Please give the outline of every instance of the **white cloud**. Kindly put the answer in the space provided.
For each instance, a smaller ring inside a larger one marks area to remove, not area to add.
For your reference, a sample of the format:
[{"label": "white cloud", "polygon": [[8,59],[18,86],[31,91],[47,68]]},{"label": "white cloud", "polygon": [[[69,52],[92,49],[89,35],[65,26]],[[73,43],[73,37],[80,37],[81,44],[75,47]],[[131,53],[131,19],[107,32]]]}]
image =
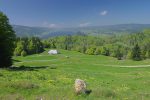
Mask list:
[{"label": "white cloud", "polygon": [[42,25],[44,27],[53,28],[57,28],[58,26],[58,25],[53,23],[51,24],[45,21],[44,21]]},{"label": "white cloud", "polygon": [[90,23],[88,22],[84,23],[79,24],[79,27],[85,27],[90,25]]},{"label": "white cloud", "polygon": [[101,14],[99,15],[104,16],[108,14],[108,12],[109,11],[105,10],[99,13]]},{"label": "white cloud", "polygon": [[47,27],[52,28],[56,28],[58,26],[55,24],[49,24],[49,26]]}]

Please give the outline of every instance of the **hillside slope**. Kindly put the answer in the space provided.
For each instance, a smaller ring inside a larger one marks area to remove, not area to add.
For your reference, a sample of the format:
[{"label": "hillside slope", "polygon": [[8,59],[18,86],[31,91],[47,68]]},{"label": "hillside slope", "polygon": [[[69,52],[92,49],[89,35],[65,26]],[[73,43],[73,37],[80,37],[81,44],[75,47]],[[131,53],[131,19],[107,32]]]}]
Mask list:
[{"label": "hillside slope", "polygon": [[41,38],[46,38],[55,36],[68,35],[72,35],[81,33],[93,35],[106,34],[120,34],[131,33],[138,32],[142,31],[147,28],[150,28],[150,24],[119,24],[121,25],[116,25],[100,26],[96,26],[82,27],[66,28],[58,28],[60,29],[54,28],[38,27],[32,27],[16,25],[13,25],[13,27],[17,35],[18,36],[22,37],[26,36],[30,37],[31,36],[37,36]]}]

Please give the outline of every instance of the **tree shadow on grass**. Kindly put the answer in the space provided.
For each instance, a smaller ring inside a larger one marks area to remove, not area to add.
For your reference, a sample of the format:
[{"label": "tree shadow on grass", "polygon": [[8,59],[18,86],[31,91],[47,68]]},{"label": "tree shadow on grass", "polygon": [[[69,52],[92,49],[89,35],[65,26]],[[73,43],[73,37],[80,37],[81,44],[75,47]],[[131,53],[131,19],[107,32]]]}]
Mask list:
[{"label": "tree shadow on grass", "polygon": [[14,67],[8,68],[9,71],[38,71],[40,69],[44,69],[48,67],[49,66],[26,66],[22,65],[24,66]]},{"label": "tree shadow on grass", "polygon": [[11,59],[14,61],[12,62],[22,62],[19,60]]}]

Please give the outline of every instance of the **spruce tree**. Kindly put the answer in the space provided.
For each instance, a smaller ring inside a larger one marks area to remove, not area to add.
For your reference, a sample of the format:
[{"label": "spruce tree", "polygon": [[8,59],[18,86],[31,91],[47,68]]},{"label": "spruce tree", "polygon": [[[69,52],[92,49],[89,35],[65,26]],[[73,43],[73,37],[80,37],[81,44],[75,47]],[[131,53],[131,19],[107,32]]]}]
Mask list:
[{"label": "spruce tree", "polygon": [[141,55],[141,50],[138,44],[136,44],[132,50],[131,57],[132,59],[137,61],[142,60]]},{"label": "spruce tree", "polygon": [[6,15],[1,12],[0,13],[0,65],[1,69],[3,67],[8,67],[12,65],[12,57],[14,49],[15,33],[13,30],[13,29],[9,23],[9,20]]}]

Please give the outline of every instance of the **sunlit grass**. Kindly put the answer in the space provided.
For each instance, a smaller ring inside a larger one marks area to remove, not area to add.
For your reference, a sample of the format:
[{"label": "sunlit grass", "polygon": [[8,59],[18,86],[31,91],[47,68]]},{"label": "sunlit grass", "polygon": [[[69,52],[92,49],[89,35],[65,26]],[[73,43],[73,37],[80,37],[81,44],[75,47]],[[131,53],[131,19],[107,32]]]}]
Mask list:
[{"label": "sunlit grass", "polygon": [[[138,67],[134,68],[126,67],[118,67],[123,65],[127,66],[146,65],[150,65],[150,60],[138,61],[140,62],[129,60],[118,60],[112,57],[100,56],[85,55],[77,52],[61,50],[61,54],[55,55],[48,55],[46,50],[44,53],[32,55],[24,57],[14,57],[15,60],[14,63],[15,68],[9,69],[0,69],[0,100],[16,100],[16,99],[20,100],[25,99],[30,100],[36,100],[34,99],[40,100],[41,98],[44,100],[84,100],[143,100],[149,100],[150,96],[150,67]],[[76,96],[74,92],[74,79],[81,78],[87,82],[87,88],[92,90],[92,93],[89,95],[82,95]]]}]

